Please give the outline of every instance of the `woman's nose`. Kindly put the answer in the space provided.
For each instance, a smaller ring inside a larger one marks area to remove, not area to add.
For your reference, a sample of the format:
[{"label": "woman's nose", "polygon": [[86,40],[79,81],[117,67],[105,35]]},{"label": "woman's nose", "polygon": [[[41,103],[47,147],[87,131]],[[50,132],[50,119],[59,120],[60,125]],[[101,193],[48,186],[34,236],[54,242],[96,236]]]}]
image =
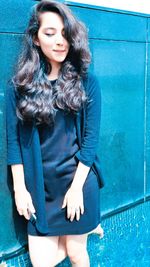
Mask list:
[{"label": "woman's nose", "polygon": [[58,34],[56,37],[56,44],[59,45],[63,45],[63,40],[64,42],[62,34]]}]

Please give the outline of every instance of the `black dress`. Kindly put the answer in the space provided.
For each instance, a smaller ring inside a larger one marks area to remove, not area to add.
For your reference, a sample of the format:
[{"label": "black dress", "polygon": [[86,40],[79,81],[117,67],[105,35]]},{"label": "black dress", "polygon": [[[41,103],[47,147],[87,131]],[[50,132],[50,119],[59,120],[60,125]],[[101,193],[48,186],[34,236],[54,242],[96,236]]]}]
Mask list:
[{"label": "black dress", "polygon": [[[39,135],[40,139],[43,168],[43,172],[45,191],[45,196],[46,214],[49,227],[49,231],[48,236],[53,236],[77,234],[83,234],[88,232],[97,227],[100,222],[100,209],[99,188],[97,178],[94,172],[91,169],[85,182],[83,189],[84,203],[84,213],[78,222],[75,218],[71,223],[67,217],[66,208],[62,209],[62,205],[64,197],[71,184],[78,164],[78,160],[75,156],[75,154],[79,149],[75,124],[75,114],[58,109],[53,126],[49,126],[45,124],[38,126]],[[41,235],[33,224],[29,223],[28,232],[31,235]]]}]

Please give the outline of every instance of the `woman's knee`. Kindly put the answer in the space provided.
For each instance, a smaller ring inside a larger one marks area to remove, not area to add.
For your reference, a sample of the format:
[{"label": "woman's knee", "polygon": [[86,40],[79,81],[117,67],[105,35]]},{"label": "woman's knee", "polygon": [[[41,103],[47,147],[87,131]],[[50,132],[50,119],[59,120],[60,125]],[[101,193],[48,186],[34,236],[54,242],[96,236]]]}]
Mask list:
[{"label": "woman's knee", "polygon": [[80,236],[68,236],[66,239],[66,244],[67,254],[69,258],[72,263],[76,263],[78,262],[87,255],[87,238],[85,237],[86,238],[81,238],[81,241],[79,237]]}]

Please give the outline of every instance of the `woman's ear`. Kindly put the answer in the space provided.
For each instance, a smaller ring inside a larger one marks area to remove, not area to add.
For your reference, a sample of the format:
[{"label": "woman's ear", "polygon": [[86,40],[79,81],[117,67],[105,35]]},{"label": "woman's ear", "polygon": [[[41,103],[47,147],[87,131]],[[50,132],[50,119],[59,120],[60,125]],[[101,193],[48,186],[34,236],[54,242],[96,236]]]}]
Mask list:
[{"label": "woman's ear", "polygon": [[40,46],[40,44],[38,39],[35,35],[35,37],[33,37],[33,42],[36,46]]}]

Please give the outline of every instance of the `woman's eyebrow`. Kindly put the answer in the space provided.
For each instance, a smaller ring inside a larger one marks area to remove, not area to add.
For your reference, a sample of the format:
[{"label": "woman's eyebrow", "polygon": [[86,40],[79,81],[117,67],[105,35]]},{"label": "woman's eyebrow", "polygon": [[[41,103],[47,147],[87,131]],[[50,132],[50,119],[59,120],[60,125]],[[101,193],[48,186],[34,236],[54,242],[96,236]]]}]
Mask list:
[{"label": "woman's eyebrow", "polygon": [[44,30],[46,30],[50,29],[55,30],[57,28],[51,27],[45,27]]},{"label": "woman's eyebrow", "polygon": [[[45,27],[42,29],[46,30],[50,30],[48,29],[53,30],[57,30],[57,28],[53,27]],[[62,32],[64,29],[65,28],[62,28]]]}]

